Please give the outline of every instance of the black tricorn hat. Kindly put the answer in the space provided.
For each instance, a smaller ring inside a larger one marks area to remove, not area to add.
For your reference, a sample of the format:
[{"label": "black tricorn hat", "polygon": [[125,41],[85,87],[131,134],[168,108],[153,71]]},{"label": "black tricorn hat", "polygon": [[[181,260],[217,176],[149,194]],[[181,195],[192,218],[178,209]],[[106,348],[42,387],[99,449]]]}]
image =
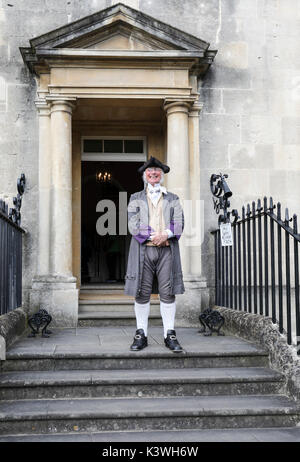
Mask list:
[{"label": "black tricorn hat", "polygon": [[168,173],[170,170],[170,168],[166,165],[161,162],[157,159],[155,157],[151,156],[149,160],[144,163],[138,170],[139,173],[143,174],[143,173],[146,169],[150,167],[154,167],[161,168],[164,173]]}]

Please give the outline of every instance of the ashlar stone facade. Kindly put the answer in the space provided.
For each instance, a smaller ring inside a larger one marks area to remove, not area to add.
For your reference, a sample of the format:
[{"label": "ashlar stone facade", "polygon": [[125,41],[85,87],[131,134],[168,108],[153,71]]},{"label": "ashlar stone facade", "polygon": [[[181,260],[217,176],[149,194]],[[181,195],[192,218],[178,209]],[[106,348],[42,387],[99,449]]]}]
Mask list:
[{"label": "ashlar stone facade", "polygon": [[[173,174],[169,176],[167,186],[182,197],[203,200],[202,224],[204,229],[202,245],[183,253],[188,297],[181,299],[182,310],[191,310],[186,319],[193,318],[198,308],[199,294],[203,294],[202,305],[208,304],[208,293],[213,284],[213,241],[209,231],[216,227],[217,219],[213,209],[209,183],[211,173],[226,172],[229,176],[228,182],[233,192],[232,206],[239,209],[243,203],[270,195],[293,212],[300,213],[299,198],[300,141],[299,134],[300,78],[298,44],[300,13],[298,0],[238,0],[184,1],[132,0],[119,5],[116,1],[100,0],[85,2],[77,0],[24,0],[8,2],[1,0],[0,8],[0,197],[10,203],[16,192],[16,180],[24,171],[27,184],[22,206],[22,226],[28,231],[24,240],[24,303],[28,310],[48,294],[47,308],[60,305],[59,322],[66,326],[76,324],[76,301],[80,284],[80,206],[80,139],[83,134],[96,135],[101,118],[102,134],[124,133],[148,137],[149,152],[170,163]],[[143,71],[133,64],[124,66],[132,57],[132,51],[144,65]],[[132,126],[132,114],[141,112],[146,100],[148,118],[138,117]],[[109,127],[106,121],[112,112],[123,115],[121,128],[119,116]],[[110,23],[102,10],[119,17],[117,26]],[[146,88],[146,98],[135,91],[142,86]],[[134,111],[125,103],[126,99],[135,100]],[[157,66],[157,55],[161,56],[161,66]],[[99,105],[99,98],[105,99],[107,104]],[[119,95],[115,94],[119,81]],[[65,241],[66,232],[71,239]],[[108,59],[114,66],[107,66]]]}]

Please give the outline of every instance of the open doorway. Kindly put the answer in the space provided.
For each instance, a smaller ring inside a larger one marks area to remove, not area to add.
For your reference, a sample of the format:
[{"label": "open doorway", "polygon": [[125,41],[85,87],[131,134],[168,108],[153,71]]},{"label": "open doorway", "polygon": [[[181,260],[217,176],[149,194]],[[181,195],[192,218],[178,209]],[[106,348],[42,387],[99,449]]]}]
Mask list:
[{"label": "open doorway", "polygon": [[[81,280],[83,284],[114,283],[123,283],[125,277],[130,240],[129,231],[120,233],[120,207],[124,206],[124,196],[127,204],[132,193],[143,189],[143,181],[137,171],[144,161],[115,161],[82,160],[82,176],[81,221],[82,225],[81,232]],[[106,233],[101,235],[97,226],[97,220],[107,212],[107,208],[101,212],[97,211],[97,203],[104,200],[114,202],[116,214],[115,228],[117,234]]]}]

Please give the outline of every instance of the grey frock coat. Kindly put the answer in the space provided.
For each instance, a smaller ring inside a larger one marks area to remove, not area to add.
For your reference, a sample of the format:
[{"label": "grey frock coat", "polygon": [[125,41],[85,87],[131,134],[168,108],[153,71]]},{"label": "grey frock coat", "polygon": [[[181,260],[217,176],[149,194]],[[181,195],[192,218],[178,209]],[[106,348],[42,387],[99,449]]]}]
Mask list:
[{"label": "grey frock coat", "polygon": [[[126,276],[125,277],[125,293],[134,297],[138,296],[141,290],[141,286],[146,243],[153,229],[149,225],[149,212],[146,191],[145,189],[130,196],[128,207],[128,224],[129,230],[132,235],[129,251]],[[167,194],[163,194],[163,212],[166,229],[170,229],[174,233],[174,237],[169,239],[170,247],[172,255],[172,271],[170,275],[170,295],[180,294],[184,293],[184,288],[179,247],[178,241],[183,231],[184,223],[184,217],[182,208],[180,204],[178,196],[168,191]],[[152,293],[158,293],[157,280],[155,276],[152,289]]]}]

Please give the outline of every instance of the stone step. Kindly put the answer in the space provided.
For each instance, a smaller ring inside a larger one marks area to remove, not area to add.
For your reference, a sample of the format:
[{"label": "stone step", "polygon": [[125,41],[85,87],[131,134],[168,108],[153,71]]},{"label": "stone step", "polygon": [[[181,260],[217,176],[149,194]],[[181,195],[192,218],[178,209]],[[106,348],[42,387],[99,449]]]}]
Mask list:
[{"label": "stone step", "polygon": [[[147,449],[142,447],[136,448],[134,443],[163,442],[176,443],[180,442],[185,443],[194,442],[198,443],[205,442],[276,442],[300,442],[300,427],[275,427],[271,428],[246,428],[197,430],[199,429],[165,431],[161,430],[153,431],[95,432],[88,433],[82,432],[76,432],[45,434],[17,435],[12,435],[0,436],[0,442],[67,442],[114,443],[125,442],[133,444],[132,450],[141,451],[145,454]],[[196,445],[190,455],[200,455],[202,451],[201,447]],[[112,446],[112,449],[120,449],[120,446]],[[100,454],[107,446],[98,450]],[[157,455],[156,448],[151,453]],[[182,454],[189,454],[183,451]],[[163,451],[165,446],[161,446]],[[178,448],[175,446],[174,451]]]},{"label": "stone step", "polygon": [[1,401],[0,406],[0,435],[11,434],[54,433],[113,431],[122,431],[130,429],[143,431],[215,428],[257,427],[296,426],[299,421],[300,407],[293,401],[282,395],[267,395],[263,396],[252,395],[220,396],[157,398],[128,398],[98,399],[94,398],[76,399],[65,399]]},{"label": "stone step", "polygon": [[[132,306],[130,311],[121,311],[114,311],[113,309],[110,311],[79,311],[78,316],[78,327],[106,327],[129,326],[136,326],[136,319],[135,315],[132,311]],[[160,313],[153,310],[149,317],[149,326],[162,326],[162,321]]]},{"label": "stone step", "polygon": [[[136,320],[134,310],[134,298],[123,295],[110,294],[97,295],[89,293],[87,294],[81,294],[79,301],[78,326],[81,327],[92,327],[96,326],[100,327],[127,326],[136,326]],[[151,326],[161,326],[162,324],[160,310],[160,301],[156,298],[151,298],[151,309],[149,318]]]},{"label": "stone step", "polygon": [[2,371],[51,370],[97,370],[108,369],[112,370],[127,369],[166,369],[200,368],[245,367],[268,367],[268,353],[261,351],[227,351],[217,354],[210,352],[184,352],[177,355],[166,349],[163,353],[158,345],[154,345],[151,351],[146,351],[147,349],[137,352],[129,351],[129,344],[124,352],[117,351],[113,347],[105,349],[100,353],[85,351],[84,346],[74,346],[67,350],[63,348],[61,352],[58,350],[52,353],[37,351],[34,355],[30,352],[23,351],[16,353],[7,352],[6,361],[2,362]]},{"label": "stone step", "polygon": [[111,295],[116,295],[116,294],[120,295],[124,294],[124,285],[123,287],[113,288],[108,288],[110,287],[105,288],[101,288],[85,289],[80,288],[80,297],[85,295],[87,294],[97,296],[101,296],[106,294]]},{"label": "stone step", "polygon": [[[134,302],[126,300],[116,300],[118,299],[110,300],[107,299],[103,300],[88,300],[81,299],[83,300],[79,300],[79,313],[88,312],[103,312],[101,311],[108,312],[106,311],[115,312],[124,312],[129,313],[135,316],[134,309]],[[150,313],[160,314],[160,308],[159,301],[153,301],[150,306]]]},{"label": "stone step", "polygon": [[221,394],[227,395],[252,394],[271,394],[280,393],[283,386],[284,378],[281,374],[266,368],[213,368],[191,369],[186,368],[179,371],[175,369],[133,370],[65,371],[43,371],[11,372],[3,373],[0,377],[0,400],[39,399],[113,397],[155,397],[216,395]]},{"label": "stone step", "polygon": [[[80,304],[86,303],[87,304],[91,304],[96,303],[106,305],[122,304],[127,305],[134,306],[134,302],[135,300],[133,296],[129,296],[123,293],[117,293],[113,291],[108,292],[106,291],[93,290],[95,291],[80,291],[79,300]],[[160,301],[157,295],[152,295],[150,299],[151,305],[159,305]]]},{"label": "stone step", "polygon": [[80,292],[92,292],[97,291],[101,292],[102,291],[112,290],[112,291],[116,290],[120,290],[124,291],[124,287],[125,287],[124,283],[93,283],[89,284],[82,284],[80,288]]},{"label": "stone step", "polygon": [[7,350],[6,361],[0,361],[0,367],[2,371],[25,370],[65,370],[142,369],[174,369],[208,367],[268,367],[269,363],[268,352],[253,344],[233,336],[216,336],[206,337],[200,334],[198,328],[175,328],[178,338],[184,350],[179,354],[175,354],[164,345],[163,327],[152,327],[148,329],[148,347],[139,352],[129,351],[135,332],[135,327],[100,327],[53,329],[49,338],[42,338],[40,335],[34,338],[28,338],[26,334]]}]

